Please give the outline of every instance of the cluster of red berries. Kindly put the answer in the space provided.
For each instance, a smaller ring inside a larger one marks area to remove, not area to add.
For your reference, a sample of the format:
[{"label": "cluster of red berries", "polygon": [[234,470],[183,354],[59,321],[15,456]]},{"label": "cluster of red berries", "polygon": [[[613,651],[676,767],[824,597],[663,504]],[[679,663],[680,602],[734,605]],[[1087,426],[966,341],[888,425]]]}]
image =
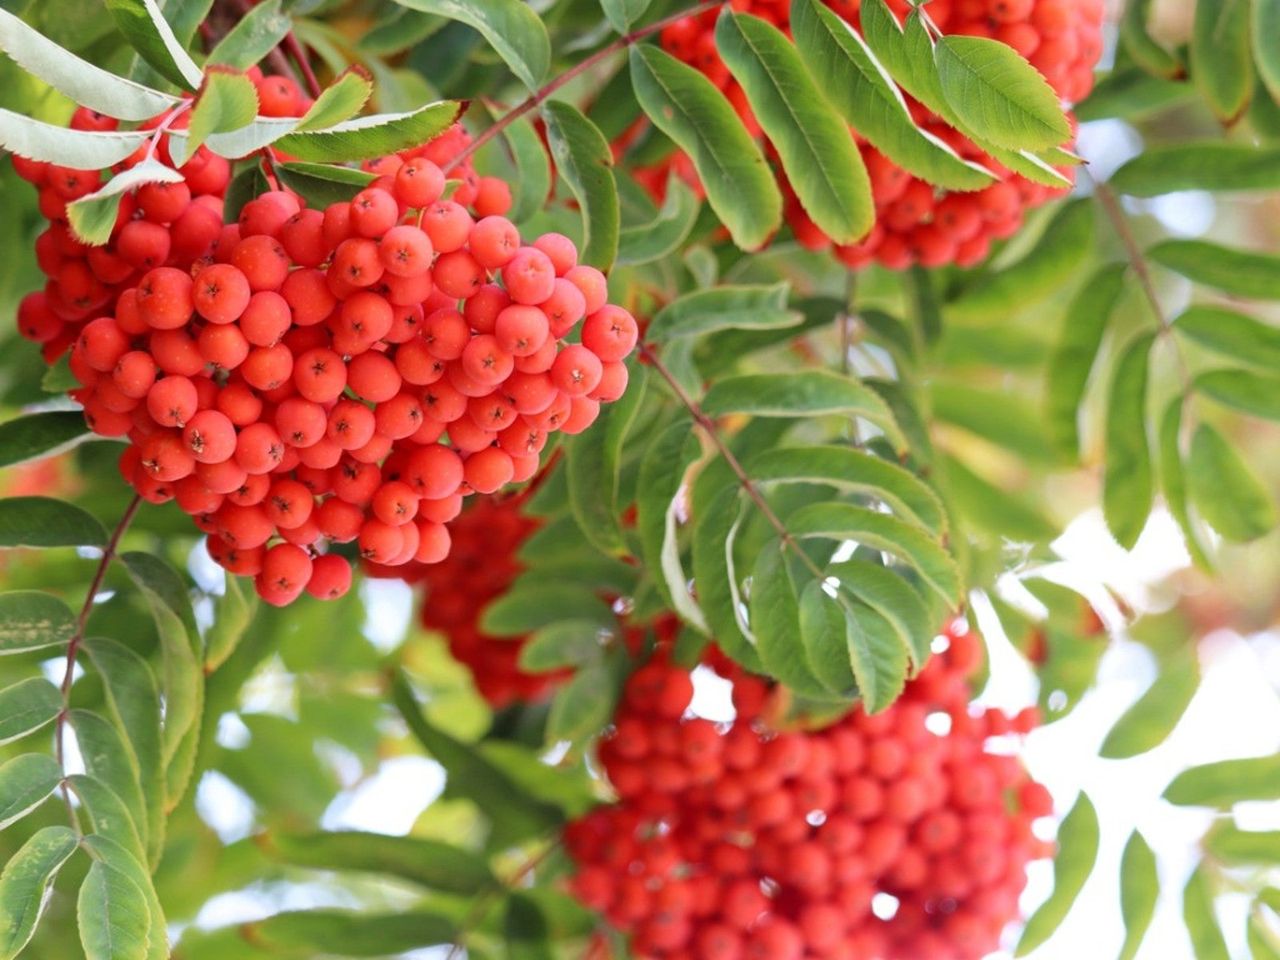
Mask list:
[{"label": "cluster of red berries", "polygon": [[[999,176],[1000,181],[975,192],[950,192],[937,189],[900,168],[854,131],[871,180],[877,222],[869,235],[857,244],[833,246],[836,257],[853,269],[874,261],[896,270],[918,263],[931,268],[951,263],[970,267],[985,258],[993,241],[1010,236],[1021,227],[1024,212],[1062,193],[1010,172],[909,96],[907,102],[918,125],[953,148],[963,158],[980,164]],[[942,32],[993,38],[1011,46],[1042,73],[1064,101],[1074,103],[1087,96],[1093,85],[1093,68],[1102,53],[1103,0],[931,0],[926,13]],[[720,58],[714,40],[715,10],[668,25],[660,37],[666,51],[701,70],[723,91],[757,136],[760,132],[743,92]],[[799,242],[810,249],[827,249],[833,242],[812,222],[784,177],[782,184],[786,202],[786,218]],[[734,8],[760,17],[789,32],[789,0],[735,0]],[[825,0],[833,10],[856,28],[859,22],[859,0]],[[901,19],[912,6],[907,0],[889,0],[889,5]],[[652,187],[665,182],[665,171],[650,171]]]},{"label": "cluster of red berries", "polygon": [[619,798],[568,826],[564,841],[578,868],[570,886],[577,897],[629,935],[636,957],[681,960],[976,960],[997,948],[1002,929],[1016,917],[1027,863],[1052,852],[1032,831],[1032,821],[1053,812],[1048,791],[1030,779],[1014,754],[994,752],[988,738],[1027,733],[1039,720],[1033,709],[1014,716],[970,709],[968,679],[981,658],[980,642],[957,625],[946,632],[948,644],[891,708],[871,717],[860,709],[817,731],[773,732],[764,724],[776,694],[763,681],[738,673],[733,677],[736,720],[727,726],[688,715],[693,689],[690,673],[658,658],[630,677],[612,733],[601,742],[598,756]]},{"label": "cluster of red berries", "polygon": [[[637,324],[628,312],[608,304],[605,275],[577,262],[577,249],[566,236],[546,233],[527,245],[504,214],[512,202],[507,184],[460,167],[461,182],[449,184],[441,168],[471,142],[459,125],[424,146],[364,164],[376,178],[352,200],[313,210],[287,189],[274,189],[244,204],[236,223],[222,224],[228,162],[201,148],[181,170],[184,182],[147,184],[124,198],[109,244],[91,248],[77,241],[66,224],[65,203],[96,190],[101,174],[15,159],[16,170],[40,189],[40,206],[52,222],[36,246],[49,285],[22,302],[19,328],[53,359],[67,349],[88,424],[97,434],[130,440],[120,466],[125,479],[151,503],[174,499],[207,534],[210,555],[232,573],[255,577],[259,594],[270,603],[288,604],[304,590],[322,599],[340,596],[351,585],[351,564],[325,545],[355,541],[364,559],[384,565],[440,561],[450,550],[447,523],[458,514],[465,493],[487,493],[533,475],[550,432],[581,432],[627,386],[625,359],[637,342]],[[291,82],[274,76],[258,82],[266,111],[299,114],[308,104]],[[182,128],[190,113],[157,119],[154,144],[120,164],[122,170],[151,155],[167,162],[167,128]],[[82,110],[74,124],[105,130],[116,122]],[[581,343],[563,342],[576,329]]]}]

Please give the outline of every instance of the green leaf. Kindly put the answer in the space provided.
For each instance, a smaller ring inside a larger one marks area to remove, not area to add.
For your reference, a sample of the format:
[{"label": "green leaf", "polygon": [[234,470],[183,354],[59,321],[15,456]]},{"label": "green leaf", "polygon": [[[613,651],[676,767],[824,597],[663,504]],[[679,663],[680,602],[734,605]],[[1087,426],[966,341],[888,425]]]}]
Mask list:
[{"label": "green leaf", "polygon": [[901,93],[862,37],[837,14],[818,0],[797,0],[791,6],[791,27],[797,47],[820,89],[850,125],[899,166],[934,185],[955,190],[975,190],[995,182],[996,176],[980,164],[961,158],[947,143],[917,126]]},{"label": "green leaf", "polygon": [[[1187,84],[1157,77],[1137,67],[1114,69],[1096,83],[1093,90],[1085,100],[1075,105],[1074,110],[1077,119],[1084,122],[1115,118],[1137,120],[1183,103],[1195,94],[1193,89]],[[1128,4],[1126,9],[1132,9],[1133,4]]]},{"label": "green leaf", "polygon": [[324,870],[352,870],[394,876],[431,889],[467,896],[477,895],[497,887],[499,883],[481,855],[439,841],[409,836],[397,836],[351,831],[336,831],[303,834],[270,832],[257,838],[257,843],[270,858],[287,864]]},{"label": "green leaf", "polygon": [[646,340],[657,343],[687,337],[696,337],[727,329],[773,329],[794,327],[802,322],[803,315],[787,307],[789,283],[781,282],[768,286],[721,286],[692,292],[673,300],[655,314],[646,333]]},{"label": "green leaf", "polygon": [[1204,849],[1227,867],[1256,864],[1270,865],[1280,860],[1280,831],[1257,831],[1241,830],[1232,823],[1218,820],[1204,837]]},{"label": "green leaf", "polygon": [[1247,943],[1253,960],[1280,960],[1280,937],[1276,934],[1273,924],[1267,920],[1260,906],[1260,901],[1256,901],[1250,912],[1246,934]]},{"label": "green leaf", "polygon": [[582,665],[601,658],[602,639],[609,635],[603,634],[600,623],[594,620],[570,619],[549,624],[531,634],[520,649],[519,662],[521,669],[535,673]]},{"label": "green leaf", "polygon": [[169,960],[168,937],[164,911],[147,868],[121,844],[107,836],[92,834],[83,837],[81,843],[93,859],[127,878],[141,892],[146,909],[146,916],[138,918],[144,923],[138,929],[139,933],[146,931],[146,960]]},{"label": "green leaf", "polygon": [[26,71],[44,81],[76,103],[110,116],[133,121],[144,120],[163,112],[180,102],[178,98],[109,72],[70,52],[47,38],[7,10],[0,9],[0,49]]},{"label": "green leaf", "polygon": [[556,807],[529,796],[515,784],[511,777],[484,757],[470,745],[462,743],[429,723],[423,715],[411,686],[402,673],[396,673],[392,686],[392,699],[414,735],[428,752],[445,768],[447,775],[447,795],[470,799],[490,817],[495,830],[511,841],[542,835],[561,826],[564,817]]},{"label": "green leaf", "polygon": [[812,81],[796,49],[780,30],[758,17],[737,13],[725,6],[716,22],[716,45],[727,67],[743,88],[754,115],[778,153],[784,171],[802,206],[815,223],[837,243],[852,243],[867,235],[874,223],[874,209],[869,178],[847,124],[831,108]]},{"label": "green leaf", "polygon": [[97,170],[112,166],[129,156],[150,140],[151,131],[96,132],[74,130],[30,118],[0,107],[0,147],[25,158],[57,164],[83,170]]},{"label": "green leaf", "polygon": [[1134,196],[1149,197],[1186,190],[1231,191],[1265,191],[1280,188],[1280,149],[1259,147],[1253,144],[1209,141],[1152,147],[1145,150],[1119,168],[1108,183],[1116,190]]},{"label": "green leaf", "polygon": [[628,655],[621,647],[614,647],[603,657],[599,657],[578,669],[570,680],[559,689],[552,701],[548,715],[545,735],[549,743],[566,742],[577,746],[596,735],[608,725],[615,714],[622,687],[629,665]]},{"label": "green leaf", "polygon": [[[506,943],[506,957],[510,960],[553,960],[554,954],[550,943],[554,936],[540,905],[531,896],[516,892],[507,898],[503,919],[503,936]],[[610,0],[601,0],[607,10]]]},{"label": "green leaf", "polygon": [[34,677],[19,682],[0,691],[0,746],[40,729],[53,721],[62,709],[62,697],[58,688],[42,677]]},{"label": "green leaf", "polygon": [[[825,592],[822,582],[810,581],[800,592],[798,611],[798,633],[809,670],[828,691],[845,700],[857,695],[858,689],[853,672],[850,632],[849,615],[839,600]],[[905,658],[899,648],[893,655],[902,662],[903,676],[906,670]]]},{"label": "green leaf", "polygon": [[542,110],[551,151],[558,171],[572,189],[582,213],[584,239],[581,258],[584,263],[605,271],[611,267],[617,252],[620,224],[619,201],[614,177],[612,152],[607,141],[594,124],[572,105],[563,101],[546,101]]},{"label": "green leaf", "polygon": [[681,246],[692,231],[700,210],[700,200],[691,188],[674,172],[668,178],[663,206],[654,220],[641,226],[621,230],[616,264],[620,266],[646,263],[667,257]]},{"label": "green leaf", "polygon": [[513,223],[520,225],[540,212],[545,204],[552,187],[550,163],[546,147],[531,120],[521,119],[507,125],[502,134],[503,141],[512,158],[515,168],[513,205],[507,215]]},{"label": "green leaf", "polygon": [[271,189],[271,185],[267,179],[260,163],[254,161],[251,165],[237,173],[230,182],[224,201],[224,223],[237,223],[240,211],[249,201]]},{"label": "green leaf", "polygon": [[296,129],[301,132],[327,128],[356,116],[364,107],[373,93],[373,82],[361,68],[355,67],[343,73],[324,89],[302,118]]},{"label": "green leaf", "polygon": [[1047,431],[1050,440],[1061,454],[1075,460],[1079,455],[1079,409],[1107,324],[1124,288],[1125,264],[1113,263],[1101,268],[1086,280],[1068,307],[1063,320],[1060,334],[1047,367],[1046,401]]},{"label": "green leaf", "polygon": [[1226,441],[1218,431],[1207,423],[1201,423],[1193,435],[1187,469],[1187,484],[1191,501],[1201,516],[1225,539],[1240,542],[1252,540],[1264,535],[1274,528],[1277,522],[1276,508],[1268,491],[1234,447]]},{"label": "green leaf", "polygon": [[[274,118],[258,117],[246,126],[225,132],[210,134],[205,144],[208,150],[227,159],[247,158],[295,130],[299,123],[297,118]],[[185,164],[193,152],[189,148],[188,130],[171,129],[167,132],[169,151],[174,164]]]},{"label": "green leaf", "polygon": [[1280,378],[1245,370],[1231,369],[1220,369],[1204,373],[1195,378],[1192,385],[1193,390],[1222,404],[1250,415],[1267,419],[1280,420]]},{"label": "green leaf", "polygon": [[1065,202],[1055,213],[1033,248],[1018,260],[1003,269],[985,275],[945,306],[947,314],[955,319],[988,321],[995,317],[1007,316],[1018,308],[1038,301],[1052,293],[1073,276],[1093,248],[1094,224],[1092,203],[1085,198]]},{"label": "green leaf", "polygon": [[244,588],[240,577],[227,577],[225,583],[225,593],[214,601],[214,620],[205,634],[204,671],[206,676],[218,670],[235,651],[248,630],[258,606],[257,592]]},{"label": "green leaf", "polygon": [[82,413],[76,411],[52,411],[25,415],[7,421],[0,425],[0,468],[43,458],[68,450],[87,437],[88,433]]},{"label": "green leaf", "polygon": [[165,821],[161,735],[161,705],[155,677],[145,660],[132,650],[115,641],[99,637],[85,638],[83,648],[103,681],[112,717],[123,731],[138,765],[139,780],[146,806],[145,830],[139,823],[140,833],[147,841],[149,862],[155,866],[162,850]]},{"label": "green leaf", "polygon": [[1226,808],[1236,803],[1257,800],[1266,801],[1280,799],[1280,753],[1262,757],[1221,761],[1191,768],[1182,772],[1170,784],[1162,796],[1170,803],[1182,806],[1202,806]]},{"label": "green leaf", "polygon": [[81,940],[87,960],[143,960],[147,957],[150,914],[144,893],[126,874],[100,861],[94,861],[81,887],[77,903],[77,918]]},{"label": "green leaf", "polygon": [[138,761],[129,742],[122,736],[117,727],[101,716],[88,710],[79,709],[69,712],[70,724],[74,730],[87,773],[105,785],[118,796],[128,812],[139,836],[149,849],[151,843],[148,834],[148,806],[140,785]]},{"label": "green leaf", "polygon": [[1253,75],[1250,52],[1250,0],[1219,0],[1219,2],[1196,4],[1190,44],[1190,61],[1192,80],[1219,119],[1228,123],[1234,121],[1245,108],[1252,89]]},{"label": "green leaf", "polygon": [[246,70],[261,60],[281,43],[292,28],[292,19],[282,11],[281,0],[264,0],[244,14],[226,35],[217,43],[208,56],[207,65],[224,65],[239,70]]},{"label": "green leaf", "polygon": [[45,392],[58,394],[67,392],[78,387],[78,382],[70,371],[69,366],[69,360],[70,352],[66,352],[54,363],[48,367],[41,379],[41,387]]},{"label": "green leaf", "polygon": [[1007,45],[987,38],[955,35],[941,37],[933,48],[941,90],[947,102],[964,123],[985,139],[1009,150],[1041,150],[1057,146],[1071,139],[1071,128],[1062,111],[1056,94],[1041,74]]},{"label": "green leaf", "polygon": [[855,559],[831,565],[828,573],[838,580],[837,588],[842,596],[847,594],[873,610],[889,623],[916,670],[921,669],[930,655],[930,645],[937,631],[931,613],[920,594],[906,580],[882,566],[862,560]]},{"label": "green leaf", "polygon": [[773,175],[758,145],[748,134],[730,103],[706,76],[652,45],[633,45],[629,55],[632,80],[639,103],[654,125],[671,139],[690,157],[706,192],[708,202],[728,230],[735,244],[744,249],[755,250],[764,244],[781,223],[782,198]]},{"label": "green leaf", "polygon": [[828,689],[811,670],[804,646],[796,641],[800,628],[799,601],[788,554],[780,541],[775,538],[766,543],[758,554],[752,571],[749,610],[752,637],[765,672],[802,696],[823,699],[829,699]]},{"label": "green leaf", "polygon": [[564,620],[576,618],[595,623],[605,630],[616,626],[616,619],[606,603],[589,587],[570,582],[518,582],[512,589],[488,605],[481,614],[480,627],[484,632],[498,636],[520,636]]},{"label": "green leaf", "polygon": [[1254,0],[1252,25],[1253,57],[1260,79],[1273,99],[1280,103],[1280,51],[1272,40],[1280,34],[1280,0]]},{"label": "green leaf", "polygon": [[75,632],[76,622],[74,615],[62,600],[49,594],[36,591],[12,591],[0,594],[0,655],[20,653],[56,646],[65,646]]},{"label": "green leaf", "polygon": [[865,709],[871,715],[888,708],[902,692],[909,669],[907,652],[892,624],[882,615],[864,604],[847,600],[842,602],[845,614],[846,644],[854,678]]},{"label": "green leaf", "polygon": [[1280,257],[1229,248],[1205,241],[1193,240],[1166,240],[1148,249],[1148,256],[1156,262],[1196,282],[1244,297],[1265,300],[1280,299]]},{"label": "green leaf", "polygon": [[948,495],[954,499],[968,520],[976,525],[1018,542],[1031,543],[1053,539],[1060,532],[1058,526],[1046,517],[1040,505],[1019,494],[997,486],[957,458],[945,456],[942,461]]},{"label": "green leaf", "polygon": [[1158,472],[1166,506],[1180,528],[1189,554],[1198,567],[1208,570],[1212,567],[1198,529],[1191,518],[1188,508],[1186,477],[1183,464],[1182,441],[1182,423],[1184,399],[1178,396],[1169,404],[1160,422],[1158,445]]},{"label": "green leaf", "polygon": [[759,653],[747,637],[741,617],[744,608],[733,545],[745,511],[739,485],[733,482],[716,490],[706,478],[710,472],[705,472],[695,485],[693,498],[692,571],[697,601],[709,634],[727,654],[745,666],[759,666]]},{"label": "green leaf", "polygon": [[1099,826],[1096,810],[1086,794],[1081,793],[1072,809],[1061,823],[1058,834],[1058,853],[1054,860],[1054,889],[1050,896],[1027,921],[1015,951],[1017,957],[1024,956],[1040,946],[1052,935],[1070,910],[1093,868],[1098,852]]},{"label": "green leaf", "polygon": [[851,447],[827,445],[782,447],[764,451],[747,462],[747,474],[758,483],[810,483],[827,484],[845,492],[876,498],[894,510],[902,519],[915,521],[940,534],[947,526],[942,506],[935,493],[917,477],[902,467]]},{"label": "green leaf", "polygon": [[626,34],[631,25],[637,21],[649,7],[651,0],[600,0],[601,6],[610,24],[617,33]]},{"label": "green leaf", "polygon": [[67,778],[67,784],[79,799],[82,811],[88,818],[94,832],[118,844],[140,863],[147,859],[146,850],[129,813],[120,797],[109,787],[96,778],[81,774],[73,774]]},{"label": "green leaf", "polygon": [[92,246],[104,246],[110,239],[118,218],[120,204],[124,194],[148,183],[180,183],[185,178],[176,170],[155,160],[146,160],[116,175],[102,187],[93,193],[70,202],[67,206],[67,218],[77,239]]},{"label": "green leaf", "polygon": [[1048,442],[1042,413],[1029,406],[1009,409],[1006,403],[1007,393],[995,388],[973,386],[970,378],[962,377],[955,380],[938,379],[929,385],[928,395],[933,414],[938,421],[955,426],[1016,454],[1030,464],[1056,464],[1059,460],[1057,452]]},{"label": "green leaf", "polygon": [[176,37],[172,28],[164,17],[156,0],[105,0],[105,6],[114,19],[117,27],[131,46],[148,64],[165,77],[186,90],[194,91],[201,85],[202,72]]},{"label": "green leaf", "polygon": [[380,957],[425,947],[450,945],[455,939],[455,923],[443,915],[427,912],[413,911],[379,914],[332,910],[306,910],[276,914],[265,919],[244,924],[240,929],[244,938],[274,953],[308,956],[324,954],[348,957]]},{"label": "green leaf", "polygon": [[1216,890],[1203,864],[1192,873],[1183,891],[1183,916],[1192,945],[1196,960],[1231,960],[1231,954],[1224,937],[1215,910]]},{"label": "green leaf", "polygon": [[452,125],[461,110],[456,101],[437,101],[410,112],[361,116],[323,129],[287,132],[274,141],[274,146],[299,160],[318,162],[343,162],[375,158],[404,150],[429,141]]},{"label": "green leaf", "polygon": [[1199,664],[1193,652],[1182,652],[1163,664],[1152,685],[1124,712],[1111,729],[1099,750],[1101,756],[1110,759],[1122,759],[1135,756],[1155,748],[1166,739],[1181,718],[1199,686],[1200,676]]},{"label": "green leaf", "polygon": [[888,406],[878,394],[858,381],[831,371],[815,369],[802,372],[742,375],[723,378],[713,383],[702,401],[703,412],[713,417],[734,413],[771,417],[798,417],[843,416],[863,419],[880,428],[898,451],[906,451],[906,441]]},{"label": "green leaf", "polygon": [[185,146],[186,155],[191,156],[211,135],[231,133],[248,126],[255,120],[259,104],[256,88],[248,76],[223,69],[211,69],[206,75],[192,111]]},{"label": "green leaf", "polygon": [[49,900],[49,890],[60,869],[77,849],[78,843],[76,833],[66,826],[48,826],[34,833],[13,856],[0,874],[0,960],[13,960],[28,944],[34,934],[38,922]]},{"label": "green leaf", "polygon": [[322,209],[334,203],[349,201],[375,179],[374,174],[348,167],[302,162],[291,162],[276,166],[277,172],[281,180],[287,188],[302,196],[310,207]]},{"label": "green leaf", "polygon": [[1142,834],[1135,829],[1124,848],[1121,864],[1120,889],[1121,911],[1125,926],[1125,937],[1118,960],[1134,960],[1154,917],[1159,890],[1159,881],[1155,856]]},{"label": "green leaf", "polygon": [[892,515],[847,503],[830,502],[809,504],[788,515],[786,522],[789,532],[796,538],[820,537],[842,542],[851,541],[891,555],[909,565],[920,577],[949,606],[954,607],[960,598],[962,587],[959,571],[954,561],[936,540],[918,527]]},{"label": "green leaf", "polygon": [[0,500],[0,547],[106,546],[107,532],[99,521],[81,508],[59,500],[41,497],[14,497]]},{"label": "green leaf", "polygon": [[1280,368],[1280,330],[1252,317],[1223,307],[1207,305],[1193,305],[1173,321],[1173,331],[1189,338],[1207,349],[1239,361],[1270,369]]},{"label": "green leaf", "polygon": [[0,765],[0,831],[40,805],[57,789],[62,779],[62,770],[52,757],[42,754],[23,754]]},{"label": "green leaf", "polygon": [[1132,549],[1146,524],[1154,501],[1155,481],[1147,432],[1146,406],[1150,351],[1154,341],[1154,334],[1140,334],[1130,342],[1117,361],[1112,377],[1106,416],[1106,458],[1104,470],[1103,511],[1109,529],[1122,548]]},{"label": "green leaf", "polygon": [[700,452],[697,439],[684,422],[676,422],[662,431],[644,454],[637,484],[637,524],[644,562],[665,602],[686,621],[702,632],[707,629],[701,610],[689,594],[687,577],[680,558],[676,518],[681,505],[679,495],[687,470]]},{"label": "green leaf", "polygon": [[1173,77],[1182,75],[1184,67],[1180,59],[1156,41],[1149,32],[1150,9],[1152,0],[1132,0],[1125,5],[1120,24],[1120,38],[1125,50],[1148,73],[1161,77]]},{"label": "green leaf", "polygon": [[478,31],[507,64],[511,70],[531,91],[539,88],[547,74],[551,58],[550,41],[545,27],[530,5],[518,0],[397,0],[402,6],[464,23]]}]

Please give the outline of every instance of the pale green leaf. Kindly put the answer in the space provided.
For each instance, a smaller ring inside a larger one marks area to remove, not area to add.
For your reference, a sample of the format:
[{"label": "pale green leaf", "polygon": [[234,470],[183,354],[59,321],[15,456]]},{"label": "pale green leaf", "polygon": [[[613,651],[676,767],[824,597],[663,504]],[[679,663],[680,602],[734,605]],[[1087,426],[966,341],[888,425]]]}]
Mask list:
[{"label": "pale green leaf", "polygon": [[1024,956],[1040,946],[1053,934],[1072,907],[1094,866],[1098,851],[1099,825],[1096,810],[1086,794],[1081,793],[1072,809],[1062,821],[1058,834],[1058,853],[1054,860],[1054,886],[1052,894],[1028,919],[1015,951],[1015,956]]},{"label": "pale green leaf", "polygon": [[1111,759],[1122,759],[1132,757],[1155,748],[1167,738],[1181,718],[1199,686],[1200,674],[1198,661],[1192,651],[1179,654],[1162,664],[1153,683],[1121,716],[1112,727],[1099,750],[1100,756]]},{"label": "pale green leaf", "polygon": [[1269,492],[1239,453],[1215,428],[1202,422],[1193,435],[1187,467],[1187,486],[1191,502],[1202,517],[1225,539],[1239,542],[1253,540],[1270,532],[1277,523],[1276,507]]},{"label": "pale green leaf", "polygon": [[0,655],[20,653],[49,647],[66,645],[74,634],[76,625],[75,617],[65,603],[57,597],[37,591],[12,591],[0,594]]},{"label": "pale green leaf", "polygon": [[52,757],[45,754],[23,754],[0,765],[0,831],[40,805],[57,789],[62,779],[62,770]]},{"label": "pale green leaf", "polygon": [[1164,797],[1168,802],[1183,806],[1201,806],[1226,808],[1238,802],[1280,800],[1280,753],[1261,757],[1221,761],[1190,768],[1177,776],[1165,790]]},{"label": "pale green leaf", "polygon": [[81,940],[87,960],[144,960],[147,956],[150,915],[144,892],[124,873],[100,861],[94,861],[80,889],[77,905],[77,918]]},{"label": "pale green leaf", "polygon": [[1226,192],[1243,191],[1268,191],[1280,188],[1280,149],[1259,147],[1253,144],[1216,141],[1149,147],[1118,169],[1109,182],[1116,191],[1134,196],[1149,197],[1186,190],[1202,190]]},{"label": "pale green leaf", "polygon": [[1192,305],[1173,321],[1173,331],[1189,338],[1207,349],[1242,362],[1270,369],[1280,369],[1280,330],[1255,318],[1223,307],[1208,305]]},{"label": "pale green leaf", "polygon": [[327,128],[348,120],[357,115],[364,107],[373,93],[373,82],[361,69],[353,68],[342,74],[324,89],[295,128],[300,132]]},{"label": "pale green leaf", "polygon": [[1196,960],[1232,960],[1230,951],[1224,937],[1215,909],[1216,888],[1205,867],[1202,863],[1191,875],[1183,891],[1183,916]]},{"label": "pale green leaf", "polygon": [[181,183],[184,178],[178,171],[155,160],[145,160],[113,177],[97,191],[67,204],[67,219],[78,240],[92,246],[103,246],[110,240],[118,218],[120,204],[124,194],[148,183]]},{"label": "pale green leaf", "polygon": [[1280,300],[1280,257],[1225,247],[1208,241],[1179,239],[1163,241],[1148,249],[1148,256],[1156,262],[1196,282],[1244,297],[1266,300]]},{"label": "pale green leaf", "polygon": [[255,121],[259,104],[257,90],[248,76],[222,68],[209,71],[197,96],[186,133],[185,148],[187,155],[193,155],[212,135],[233,133],[249,126]]},{"label": "pale green leaf", "polygon": [[1193,390],[1224,405],[1253,416],[1273,420],[1280,420],[1280,377],[1235,369],[1219,369],[1204,373],[1195,378],[1192,385]]},{"label": "pale green leaf", "polygon": [[478,31],[507,64],[515,75],[531,90],[536,90],[546,77],[551,59],[550,41],[545,27],[530,5],[518,0],[397,0],[402,6],[464,23]]},{"label": "pale green leaf", "polygon": [[1280,35],[1280,0],[1253,0],[1252,36],[1254,60],[1261,81],[1274,100],[1280,103],[1280,48],[1272,41]]},{"label": "pale green leaf", "polygon": [[1121,864],[1120,890],[1121,910],[1125,926],[1125,937],[1118,960],[1134,960],[1154,917],[1159,889],[1159,881],[1155,856],[1142,834],[1135,829],[1124,848]]},{"label": "pale green leaf", "polygon": [[1103,512],[1109,529],[1122,548],[1131,549],[1146,525],[1155,497],[1155,480],[1147,431],[1147,389],[1150,351],[1155,337],[1151,334],[1141,334],[1128,344],[1116,364],[1112,377],[1106,416],[1106,458],[1104,471]]},{"label": "pale green leaf", "polygon": [[48,892],[59,871],[77,848],[77,835],[67,826],[48,826],[37,831],[19,848],[0,873],[0,960],[13,960],[28,944],[49,899]]},{"label": "pale green leaf", "polygon": [[30,118],[0,107],[0,147],[25,158],[86,170],[99,170],[119,163],[149,141],[151,131],[118,131],[112,132],[80,131]]}]

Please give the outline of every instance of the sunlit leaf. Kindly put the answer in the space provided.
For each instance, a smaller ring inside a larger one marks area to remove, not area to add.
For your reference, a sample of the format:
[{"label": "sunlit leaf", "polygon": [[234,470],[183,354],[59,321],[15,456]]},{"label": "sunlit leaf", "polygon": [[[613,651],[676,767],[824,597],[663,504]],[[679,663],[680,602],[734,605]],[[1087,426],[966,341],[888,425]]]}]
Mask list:
[{"label": "sunlit leaf", "polygon": [[1081,792],[1072,809],[1062,821],[1058,834],[1058,853],[1054,860],[1054,886],[1052,894],[1028,919],[1015,951],[1015,956],[1025,956],[1049,939],[1069,912],[1094,866],[1098,851],[1099,825],[1096,811],[1088,796]]}]

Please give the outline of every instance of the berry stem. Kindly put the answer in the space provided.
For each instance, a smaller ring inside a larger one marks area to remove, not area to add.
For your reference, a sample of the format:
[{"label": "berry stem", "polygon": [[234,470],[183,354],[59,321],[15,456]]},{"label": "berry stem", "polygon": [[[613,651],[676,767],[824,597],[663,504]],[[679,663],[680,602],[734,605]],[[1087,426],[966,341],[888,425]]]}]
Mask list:
[{"label": "berry stem", "polygon": [[[65,731],[70,709],[70,696],[79,649],[83,641],[88,620],[110,564],[118,549],[120,542],[142,503],[141,495],[135,495],[125,510],[105,546],[78,617],[75,630],[68,643],[66,654],[66,664],[60,688],[63,704],[56,721],[55,742],[55,758],[65,772]],[[79,830],[79,822],[70,798],[70,792],[65,780],[60,787],[73,824]]]},{"label": "berry stem", "polygon": [[294,32],[290,31],[285,37],[283,44],[284,48],[295,63],[306,82],[307,87],[312,97],[319,97],[323,89],[317,78],[311,65],[308,54]]},{"label": "berry stem", "polygon": [[736,456],[721,436],[715,423],[689,394],[648,344],[640,343],[638,349],[643,359],[657,371],[727,463],[748,496],[777,534],[784,547],[791,549],[806,567],[817,579],[822,580],[827,576],[799,546],[782,521],[765,499]]},{"label": "berry stem", "polygon": [[537,107],[554,93],[575,78],[614,54],[685,18],[698,15],[722,5],[723,0],[707,0],[697,5],[676,13],[620,37],[605,47],[576,64],[546,84],[512,109],[480,134],[465,148],[442,168],[446,174],[499,134],[516,120]]}]

